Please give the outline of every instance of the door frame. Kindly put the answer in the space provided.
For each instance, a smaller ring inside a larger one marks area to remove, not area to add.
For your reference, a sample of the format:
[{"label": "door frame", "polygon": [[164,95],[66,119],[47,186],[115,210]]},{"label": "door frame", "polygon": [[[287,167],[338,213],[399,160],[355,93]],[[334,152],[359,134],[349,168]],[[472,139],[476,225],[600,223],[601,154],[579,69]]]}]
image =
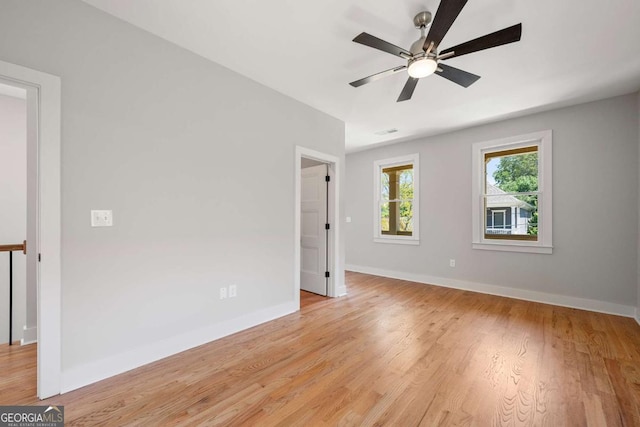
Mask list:
[{"label": "door frame", "polygon": [[296,307],[299,311],[300,305],[300,266],[301,250],[300,246],[301,230],[301,162],[302,158],[312,159],[329,165],[330,174],[332,178],[332,185],[329,186],[330,192],[328,199],[329,216],[328,221],[331,226],[329,235],[330,239],[328,243],[329,253],[328,267],[331,274],[328,284],[328,297],[339,297],[339,289],[343,288],[343,278],[340,274],[340,242],[341,230],[339,218],[340,206],[340,172],[341,166],[339,157],[296,145],[295,152],[295,170],[294,237],[294,296]]},{"label": "door frame", "polygon": [[60,158],[61,132],[61,81],[59,77],[2,61],[0,61],[0,78],[21,87],[36,88],[37,96],[27,98],[27,110],[30,102],[36,102],[37,120],[37,142],[36,147],[37,165],[37,186],[36,197],[37,201],[36,242],[29,242],[27,250],[42,254],[42,260],[38,262],[36,275],[37,285],[37,396],[42,399],[61,393],[61,375],[61,184],[60,174],[61,164]]}]

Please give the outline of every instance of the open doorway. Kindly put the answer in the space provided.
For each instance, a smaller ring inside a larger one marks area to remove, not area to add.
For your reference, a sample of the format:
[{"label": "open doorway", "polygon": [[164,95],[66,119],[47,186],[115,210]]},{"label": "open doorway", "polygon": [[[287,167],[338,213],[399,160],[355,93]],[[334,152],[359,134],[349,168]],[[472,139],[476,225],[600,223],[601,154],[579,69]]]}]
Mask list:
[{"label": "open doorway", "polygon": [[[42,399],[61,393],[61,274],[60,242],[61,238],[60,179],[60,107],[61,89],[60,78],[21,66],[0,61],[0,82],[11,90],[26,90],[26,183],[27,190],[26,237],[26,281],[34,286],[26,291],[26,317],[27,329],[22,331],[24,343],[37,341],[36,357],[36,377],[31,379],[36,385],[35,394]],[[29,327],[29,318],[34,319],[35,327]],[[19,346],[18,348],[36,348],[36,346]]]},{"label": "open doorway", "polygon": [[27,89],[20,87],[6,84],[0,79],[0,207],[0,282],[0,345],[24,345],[36,342],[36,287],[33,261],[29,267],[28,273],[25,243],[27,236]]},{"label": "open doorway", "polygon": [[295,172],[296,172],[295,233],[294,289],[296,302],[299,308],[301,292],[305,289],[318,295],[335,297],[343,293],[343,273],[340,266],[340,233],[339,214],[340,200],[339,196],[340,164],[338,157],[297,146]]}]

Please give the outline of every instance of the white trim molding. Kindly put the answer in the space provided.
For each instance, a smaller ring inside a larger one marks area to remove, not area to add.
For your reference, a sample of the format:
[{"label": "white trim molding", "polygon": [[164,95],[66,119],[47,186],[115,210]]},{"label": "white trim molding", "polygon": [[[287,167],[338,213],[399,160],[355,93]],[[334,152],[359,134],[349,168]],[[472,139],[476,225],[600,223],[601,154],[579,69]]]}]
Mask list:
[{"label": "white trim molding", "polygon": [[61,190],[60,182],[61,124],[61,81],[59,77],[10,63],[0,61],[0,78],[9,82],[14,82],[19,86],[37,90],[38,114],[38,137],[37,146],[38,168],[37,173],[38,213],[36,242],[30,243],[30,250],[42,255],[42,261],[38,263],[37,280],[37,333],[38,337],[37,362],[37,394],[40,400],[60,393],[61,365]]},{"label": "white trim molding", "polygon": [[514,288],[468,281],[395,271],[364,266],[352,265],[346,265],[345,270],[355,272],[437,286],[481,293],[522,300],[559,306],[634,318],[636,313],[636,307],[602,301],[589,299]]},{"label": "white trim molding", "polygon": [[280,305],[264,309],[233,319],[197,329],[141,347],[132,349],[116,355],[64,371],[62,375],[61,389],[62,393],[68,392],[142,366],[241,331],[290,314],[298,310],[294,302],[289,302]]},{"label": "white trim molding", "polygon": [[[472,248],[476,249],[545,254],[553,254],[552,234],[552,129],[533,133],[494,140],[474,143],[472,147]],[[484,232],[486,226],[484,196],[485,180],[484,153],[521,148],[529,146],[537,146],[538,154],[538,208],[539,216],[537,241],[520,240],[486,239]]]}]

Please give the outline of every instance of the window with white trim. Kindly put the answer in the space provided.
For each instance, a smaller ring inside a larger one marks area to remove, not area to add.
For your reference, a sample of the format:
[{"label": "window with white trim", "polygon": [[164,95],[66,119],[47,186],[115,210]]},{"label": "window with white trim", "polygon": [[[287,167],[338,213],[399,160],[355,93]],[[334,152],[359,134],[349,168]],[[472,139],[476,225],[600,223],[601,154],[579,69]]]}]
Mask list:
[{"label": "window with white trim", "polygon": [[473,230],[473,248],[506,251],[541,253],[552,254],[552,132],[548,131],[473,144],[472,186]]},{"label": "window with white trim", "polygon": [[374,162],[374,241],[384,243],[419,244],[419,199],[418,195],[419,169],[418,154],[381,160]]}]

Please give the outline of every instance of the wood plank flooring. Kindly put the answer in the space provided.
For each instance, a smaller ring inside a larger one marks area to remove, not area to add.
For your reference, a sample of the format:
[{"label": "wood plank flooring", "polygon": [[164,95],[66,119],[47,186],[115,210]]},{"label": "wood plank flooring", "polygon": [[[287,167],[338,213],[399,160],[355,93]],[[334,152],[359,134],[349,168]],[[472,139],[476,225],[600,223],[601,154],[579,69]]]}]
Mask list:
[{"label": "wood plank flooring", "polygon": [[129,425],[152,426],[195,425],[323,426],[374,425],[407,426],[462,425],[489,426],[640,426],[640,326],[631,319],[353,273],[347,273],[349,296],[330,300],[311,294],[302,295],[302,311],[41,403],[35,397],[35,346],[18,347],[0,346],[0,404],[65,404],[66,425]]}]

